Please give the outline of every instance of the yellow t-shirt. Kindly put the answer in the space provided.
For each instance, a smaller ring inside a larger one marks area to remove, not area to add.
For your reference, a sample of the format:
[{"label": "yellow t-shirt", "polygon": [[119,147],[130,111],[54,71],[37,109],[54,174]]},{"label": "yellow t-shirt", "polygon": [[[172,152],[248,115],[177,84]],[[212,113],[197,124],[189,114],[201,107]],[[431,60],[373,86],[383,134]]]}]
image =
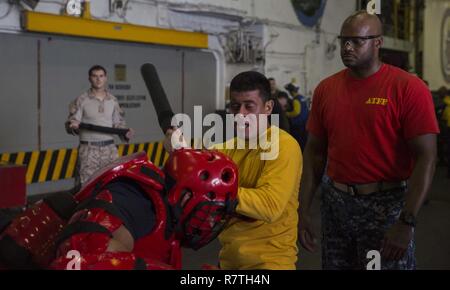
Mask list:
[{"label": "yellow t-shirt", "polygon": [[299,100],[298,99],[294,99],[293,104],[293,110],[289,112],[286,112],[286,116],[289,118],[294,118],[300,115],[301,113],[301,104]]},{"label": "yellow t-shirt", "polygon": [[446,96],[443,100],[446,106],[446,108],[444,110],[442,117],[442,119],[446,121],[447,127],[450,127],[450,96]]},{"label": "yellow t-shirt", "polygon": [[[222,269],[296,269],[295,264],[297,260],[298,195],[302,166],[302,155],[297,141],[284,131],[277,128],[279,132],[279,154],[275,160],[261,160],[261,153],[270,151],[270,149],[263,150],[259,147],[255,149],[222,149],[218,150],[230,157],[237,165],[239,169],[239,184],[237,213],[251,219],[233,218],[219,237],[222,247],[220,254],[220,265]],[[270,127],[266,132],[271,136],[271,132],[277,132]],[[276,139],[269,139],[273,143]],[[235,142],[234,138],[228,142]]]}]

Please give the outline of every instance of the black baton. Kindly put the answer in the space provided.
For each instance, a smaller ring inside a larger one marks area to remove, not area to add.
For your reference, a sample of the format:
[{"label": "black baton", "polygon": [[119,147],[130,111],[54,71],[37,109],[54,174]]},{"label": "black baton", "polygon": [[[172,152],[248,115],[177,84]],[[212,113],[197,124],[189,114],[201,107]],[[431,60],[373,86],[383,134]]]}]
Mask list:
[{"label": "black baton", "polygon": [[96,132],[111,134],[114,134],[119,136],[123,138],[127,141],[129,141],[130,140],[126,137],[127,131],[128,133],[129,129],[123,128],[114,128],[101,126],[90,124],[84,123],[80,123],[79,126],[80,129],[83,129]]}]

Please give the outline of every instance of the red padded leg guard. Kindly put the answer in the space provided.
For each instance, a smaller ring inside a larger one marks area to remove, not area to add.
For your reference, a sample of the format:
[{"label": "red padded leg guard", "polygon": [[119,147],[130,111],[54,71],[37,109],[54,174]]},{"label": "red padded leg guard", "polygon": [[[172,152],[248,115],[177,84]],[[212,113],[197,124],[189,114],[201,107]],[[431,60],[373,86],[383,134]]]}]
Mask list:
[{"label": "red padded leg guard", "polygon": [[36,203],[13,219],[0,235],[0,263],[2,268],[11,269],[24,269],[47,268],[50,263],[55,257],[58,236],[66,225],[68,219],[73,213],[76,203],[72,196],[68,194],[57,194],[44,199]]},{"label": "red padded leg guard", "polygon": [[58,249],[57,258],[52,264],[52,268],[59,269],[67,269],[67,262],[71,261],[71,258],[67,258],[68,254],[75,253],[78,255],[79,262],[81,269],[89,269],[93,265],[101,265],[102,255],[106,254],[112,235],[122,224],[116,209],[112,203],[112,194],[107,190],[103,190],[94,198],[86,201],[78,206],[76,212],[72,217],[60,237],[61,244]]}]

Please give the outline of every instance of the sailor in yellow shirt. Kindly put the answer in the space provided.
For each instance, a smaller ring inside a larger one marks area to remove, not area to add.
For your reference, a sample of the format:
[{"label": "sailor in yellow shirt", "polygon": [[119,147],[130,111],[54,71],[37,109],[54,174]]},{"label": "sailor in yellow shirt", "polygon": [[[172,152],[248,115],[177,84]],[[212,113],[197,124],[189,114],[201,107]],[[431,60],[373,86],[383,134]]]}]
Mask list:
[{"label": "sailor in yellow shirt", "polygon": [[[264,151],[259,145],[256,149],[226,149],[220,150],[230,157],[239,167],[239,179],[238,202],[236,212],[240,217],[233,218],[219,237],[222,247],[220,254],[220,268],[225,269],[296,269],[297,253],[298,195],[302,164],[301,152],[298,144],[294,138],[284,131],[272,126],[265,133],[269,135],[270,145],[278,144],[278,156],[272,160],[262,160],[261,155]],[[230,85],[230,112],[234,114],[262,116],[266,118],[271,114],[274,104],[270,97],[270,84],[264,76],[256,72],[245,72],[235,76]],[[248,124],[245,128],[237,128],[237,130],[244,130],[246,139],[254,138],[251,134]],[[259,119],[255,120],[259,127]]]},{"label": "sailor in yellow shirt", "polygon": [[[236,126],[240,139],[235,138],[225,142],[219,150],[230,157],[239,167],[239,176],[238,204],[235,210],[235,214],[219,237],[222,247],[220,254],[220,269],[296,269],[297,254],[298,196],[302,165],[301,151],[297,141],[284,131],[266,122],[262,122],[257,118],[247,118],[247,121]],[[241,73],[234,77],[230,85],[230,112],[236,116],[250,117],[257,116],[267,120],[273,111],[274,100],[270,98],[270,84],[266,77],[258,72],[250,71]],[[269,147],[257,145],[256,149],[249,149],[249,145],[240,150],[230,145],[242,141],[249,143],[256,138],[261,141],[261,136],[267,137]],[[167,151],[172,151],[171,140],[173,131],[169,130],[166,134],[165,146]],[[256,122],[256,129],[260,123],[265,125],[262,136],[250,129]],[[272,158],[262,158],[262,154],[277,152]],[[178,136],[174,134],[175,140],[179,140]],[[218,149],[220,145],[212,147]]]},{"label": "sailor in yellow shirt", "polygon": [[446,95],[443,99],[443,102],[446,106],[443,113],[442,118],[442,120],[444,120],[446,125],[450,128],[450,95]]},{"label": "sailor in yellow shirt", "polygon": [[[279,129],[279,152],[277,158],[273,160],[261,160],[260,155],[266,150],[260,149],[228,149],[219,150],[228,155],[239,167],[239,177],[238,202],[236,213],[242,217],[233,218],[225,229],[219,236],[222,247],[220,254],[220,269],[296,269],[297,253],[298,195],[302,161],[299,145],[294,138],[283,130]],[[269,134],[274,128],[268,128]],[[270,139],[271,143],[278,141]]]},{"label": "sailor in yellow shirt", "polygon": [[444,124],[443,133],[442,135],[445,141],[446,150],[447,170],[447,178],[450,178],[450,95],[448,95],[447,91],[445,88],[441,88],[441,92],[443,97],[443,103],[445,104],[445,108],[441,117]]},{"label": "sailor in yellow shirt", "polygon": [[[258,72],[248,71],[239,74],[232,79],[230,86],[230,112],[237,117],[260,116],[255,118],[247,118],[245,122],[236,122],[237,135],[239,139],[235,138],[213,147],[227,155],[236,163],[239,169],[239,179],[238,202],[234,216],[219,236],[222,247],[220,254],[220,269],[235,270],[243,269],[294,270],[297,259],[297,252],[298,196],[302,166],[302,155],[297,141],[286,132],[267,122],[262,122],[259,118],[267,120],[272,112],[274,100],[270,98],[270,84],[266,77]],[[179,131],[167,130],[164,146],[169,153],[174,148],[188,146]],[[255,138],[269,141],[262,146],[259,141],[256,149],[245,145],[243,150],[238,146],[231,146],[243,141],[248,146]],[[251,127],[261,128],[262,136],[255,135]]]}]

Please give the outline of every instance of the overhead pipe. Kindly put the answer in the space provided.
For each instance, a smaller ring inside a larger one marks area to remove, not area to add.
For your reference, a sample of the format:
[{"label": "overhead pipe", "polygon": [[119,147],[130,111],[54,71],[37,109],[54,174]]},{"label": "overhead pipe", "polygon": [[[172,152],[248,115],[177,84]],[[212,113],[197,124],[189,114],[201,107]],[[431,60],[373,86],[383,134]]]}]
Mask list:
[{"label": "overhead pipe", "polygon": [[90,0],[85,0],[83,6],[83,8],[82,17],[86,19],[91,19],[90,2]]}]

